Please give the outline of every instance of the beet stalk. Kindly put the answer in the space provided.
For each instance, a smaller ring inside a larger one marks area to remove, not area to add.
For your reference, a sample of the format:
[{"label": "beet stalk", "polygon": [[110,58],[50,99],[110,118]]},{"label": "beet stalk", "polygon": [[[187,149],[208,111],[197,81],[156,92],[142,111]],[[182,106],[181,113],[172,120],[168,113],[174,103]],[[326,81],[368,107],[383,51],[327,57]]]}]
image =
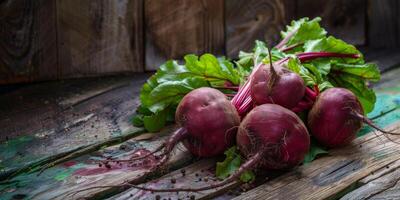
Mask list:
[{"label": "beet stalk", "polygon": [[[260,68],[267,68],[262,62],[254,67],[252,72],[245,83],[239,87],[238,93],[233,97],[231,101],[238,111],[239,115],[242,116],[246,115],[246,113],[250,111],[252,107],[255,102],[251,94],[252,80],[254,76],[258,73]],[[300,62],[306,62],[314,59],[321,58],[335,57],[338,58],[359,58],[361,55],[353,54],[334,53],[330,52],[307,52],[303,53],[300,53],[296,55]],[[279,66],[279,68],[286,68],[285,64],[290,58],[284,58],[280,60],[273,63],[270,58],[271,65]],[[262,77],[260,74],[259,78],[261,79]],[[296,80],[296,77],[291,79]],[[294,77],[293,75],[288,77]]]}]

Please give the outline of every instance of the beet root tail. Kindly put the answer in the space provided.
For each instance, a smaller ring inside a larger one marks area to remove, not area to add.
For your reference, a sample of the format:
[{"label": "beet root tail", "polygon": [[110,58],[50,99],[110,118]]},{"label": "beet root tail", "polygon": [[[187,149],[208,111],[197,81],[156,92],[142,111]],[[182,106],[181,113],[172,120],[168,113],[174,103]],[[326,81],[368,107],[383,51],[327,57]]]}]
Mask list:
[{"label": "beet root tail", "polygon": [[[153,152],[157,152],[163,150],[165,150],[160,155],[161,157],[157,163],[148,170],[149,171],[145,173],[140,177],[135,178],[137,179],[141,179],[157,171],[163,167],[168,161],[175,146],[181,141],[188,135],[188,133],[186,129],[181,127],[181,128],[177,129],[167,140],[167,141],[155,150],[154,151],[142,156],[142,158],[153,154]],[[136,186],[132,184],[127,182],[122,184],[116,185],[109,185],[97,186],[85,188],[69,194],[66,196],[70,196],[70,195],[74,196],[77,194],[82,192],[100,188],[122,188],[131,187],[135,188]],[[129,162],[133,160],[127,160],[125,162]],[[119,162],[124,161],[126,160],[120,160],[119,161]],[[113,160],[113,162],[117,162],[116,160]],[[137,160],[137,158],[134,159]]]},{"label": "beet root tail", "polygon": [[265,153],[265,151],[259,151],[259,152],[254,155],[254,156],[250,158],[243,164],[241,166],[237,171],[227,178],[221,182],[220,183],[212,184],[207,186],[196,188],[181,188],[159,189],[142,186],[139,186],[132,184],[127,183],[126,185],[136,189],[153,192],[196,192],[213,189],[224,186],[231,183],[240,178],[240,175],[246,171],[249,170],[253,169],[263,158]]},{"label": "beet root tail", "polygon": [[385,130],[376,125],[373,121],[361,114],[357,113],[355,113],[355,116],[361,120],[366,124],[376,130],[383,133],[384,136],[389,140],[394,143],[399,144],[400,144],[400,143],[395,141],[389,137],[387,136],[390,135],[400,135],[400,133],[388,131]]}]

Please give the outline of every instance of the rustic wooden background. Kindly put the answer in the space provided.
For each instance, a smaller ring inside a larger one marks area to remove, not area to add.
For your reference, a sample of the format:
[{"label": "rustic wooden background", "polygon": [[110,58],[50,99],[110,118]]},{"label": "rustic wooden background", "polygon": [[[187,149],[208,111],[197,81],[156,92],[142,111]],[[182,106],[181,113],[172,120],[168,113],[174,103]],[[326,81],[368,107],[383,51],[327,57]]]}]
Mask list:
[{"label": "rustic wooden background", "polygon": [[174,58],[178,59],[187,53],[200,54],[206,52],[235,57],[239,50],[250,50],[255,39],[270,41],[271,45],[279,39],[279,31],[293,19],[306,16],[310,17],[321,16],[325,28],[332,34],[354,44],[371,48],[393,48],[400,47],[400,2],[396,0],[327,0],[323,1],[305,0],[105,0],[0,0],[0,84],[62,79],[150,71],[155,69],[164,60]]}]

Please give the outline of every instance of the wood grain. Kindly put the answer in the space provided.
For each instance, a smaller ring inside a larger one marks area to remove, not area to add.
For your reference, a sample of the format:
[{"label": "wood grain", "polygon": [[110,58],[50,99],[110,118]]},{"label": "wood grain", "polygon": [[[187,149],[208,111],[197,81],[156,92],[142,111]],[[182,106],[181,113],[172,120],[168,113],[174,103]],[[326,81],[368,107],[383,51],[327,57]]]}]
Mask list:
[{"label": "wood grain", "polygon": [[226,32],[226,55],[233,58],[237,57],[240,50],[245,51],[252,50],[255,40],[259,40],[266,41],[269,46],[276,44],[280,39],[280,32],[295,16],[295,2],[288,0],[230,0],[225,1],[226,11],[225,18],[226,22],[225,26]]},{"label": "wood grain", "polygon": [[54,79],[57,78],[57,60],[56,33],[55,26],[56,22],[55,1],[51,0],[7,0],[5,1],[0,1],[0,84],[23,82],[34,80]]},{"label": "wood grain", "polygon": [[[400,184],[399,179],[397,179],[397,183],[392,187],[387,189],[387,190],[382,191],[382,192],[375,195],[368,199],[375,200],[391,200],[400,199]],[[393,176],[395,176],[394,173]]]},{"label": "wood grain", "polygon": [[138,104],[138,94],[141,86],[148,76],[144,75],[122,78],[112,78],[72,80],[62,82],[54,82],[38,84],[16,90],[0,97],[0,124],[1,128],[0,135],[0,163],[2,167],[0,174],[0,180],[20,169],[34,165],[43,160],[50,158],[54,158],[67,152],[76,150],[86,146],[107,140],[111,138],[118,137],[136,129],[131,125],[129,120]]},{"label": "wood grain", "polygon": [[[123,143],[102,149],[98,151],[86,154],[53,167],[45,171],[39,177],[36,172],[31,174],[23,174],[13,179],[7,184],[0,185],[0,192],[5,198],[19,194],[24,194],[26,198],[39,200],[44,199],[84,199],[91,198],[104,199],[104,195],[111,195],[120,192],[121,188],[100,188],[88,189],[97,186],[105,186],[122,184],[128,181],[137,184],[142,183],[147,178],[156,177],[168,172],[169,168],[174,169],[185,166],[192,158],[182,145],[178,145],[175,150],[165,169],[155,172],[158,174],[150,173],[147,167],[136,167],[128,166],[120,167],[117,163],[108,169],[104,165],[100,166],[98,160],[110,157],[122,159],[127,159],[139,150],[144,148],[151,151],[158,147],[166,138],[166,134],[171,132],[173,127],[166,127],[160,135],[162,136],[150,141],[141,141],[129,140]],[[28,180],[26,187],[16,187],[13,182],[23,181]],[[89,190],[81,191],[86,188]]]},{"label": "wood grain", "polygon": [[[215,164],[217,161],[217,159],[205,159],[200,161],[183,168],[170,173],[158,179],[141,184],[141,186],[150,187],[161,189],[183,187],[200,187],[207,186],[211,184],[215,184],[217,179],[215,176]],[[218,195],[225,194],[228,190],[240,185],[240,182],[234,182],[225,186],[214,189],[211,190],[193,193],[194,192],[179,192],[178,194],[174,192],[166,193],[153,193],[146,191],[142,191],[135,189],[130,189],[112,197],[108,200],[125,200],[134,199],[139,200],[152,199],[156,199],[157,195],[162,197],[164,199],[186,199],[194,196],[195,199],[209,199]],[[176,183],[172,183],[171,180],[175,180]],[[186,171],[183,175],[182,170]]]},{"label": "wood grain", "polygon": [[400,9],[400,5],[399,1],[395,0],[368,0],[369,5],[368,10],[368,17],[369,21],[368,28],[369,45],[372,47],[396,47],[400,46],[400,21],[399,17]]},{"label": "wood grain", "polygon": [[365,44],[366,36],[366,31],[365,33],[366,25],[366,8],[367,4],[366,0],[328,0],[324,1],[302,0],[298,0],[297,9],[297,18],[304,17],[308,17],[313,18],[319,16],[322,18],[321,24],[328,32],[328,33],[349,43],[356,45],[361,45]]},{"label": "wood grain", "polygon": [[[341,200],[361,200],[373,198],[376,195],[383,196],[379,194],[384,192],[394,187],[400,179],[400,162],[398,161],[386,166],[382,169],[377,172],[370,175],[360,181],[364,185],[349,193],[342,197]],[[368,181],[366,184],[362,182]]]},{"label": "wood grain", "polygon": [[57,15],[58,47],[60,76],[64,78],[111,74],[113,73],[134,72],[139,72],[143,71],[143,25],[142,20],[143,0],[131,0],[113,1],[101,0],[97,1],[83,0],[59,0],[57,3]]},{"label": "wood grain", "polygon": [[146,40],[146,70],[152,70],[157,69],[160,64],[166,60],[171,59],[180,59],[184,55],[189,53],[200,54],[207,52],[220,55],[224,54],[224,9],[223,0],[145,0],[145,18]]},{"label": "wood grain", "polygon": [[[296,170],[284,175],[277,179],[260,186],[234,199],[320,199],[335,198],[343,191],[359,180],[365,177],[371,173],[399,159],[400,157],[398,146],[388,140],[380,134],[369,134],[369,135],[356,139],[351,146],[330,151],[330,155],[316,160],[311,164],[303,166]],[[386,130],[400,131],[400,122],[397,122]],[[396,141],[400,141],[400,136],[391,137]]]}]

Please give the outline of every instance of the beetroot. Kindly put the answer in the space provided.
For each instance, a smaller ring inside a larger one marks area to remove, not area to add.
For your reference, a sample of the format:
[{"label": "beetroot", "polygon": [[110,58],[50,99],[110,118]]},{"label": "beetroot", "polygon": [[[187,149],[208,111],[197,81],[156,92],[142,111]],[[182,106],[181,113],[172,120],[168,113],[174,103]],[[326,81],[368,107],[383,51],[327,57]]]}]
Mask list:
[{"label": "beetroot", "polygon": [[[240,86],[238,92],[232,99],[232,103],[236,108],[240,116],[245,116],[251,109],[254,104],[273,103],[281,104],[281,105],[292,108],[296,112],[307,109],[311,106],[309,101],[303,102],[298,99],[301,94],[304,94],[304,90],[301,86],[299,76],[286,69],[282,69],[289,59],[289,56],[273,63],[278,66],[276,71],[271,62],[271,68],[263,71],[259,68],[265,68],[265,64],[259,64],[255,65],[252,72],[246,82]],[[307,52],[303,53],[300,53],[295,56],[303,63],[314,59],[334,57],[339,58],[359,58],[361,55],[353,54],[347,54],[327,52]],[[304,104],[291,106],[295,102]],[[254,79],[253,77],[257,72],[258,77]],[[252,84],[253,79],[259,83]],[[258,98],[259,102],[255,102],[254,98]],[[285,77],[281,80],[278,80],[280,76]],[[296,92],[295,88],[300,88],[300,90]],[[269,52],[270,62],[271,60],[271,55]]]},{"label": "beetroot", "polygon": [[352,114],[354,112],[358,113],[362,115],[363,111],[362,107],[356,96],[349,90],[342,88],[330,88],[323,92],[317,99],[314,105],[308,115],[308,124],[311,133],[317,140],[321,144],[328,147],[335,147],[345,145],[351,142],[356,137],[356,133],[361,129],[363,123],[360,119]]},{"label": "beetroot", "polygon": [[290,109],[296,106],[300,101],[303,97],[305,93],[305,85],[303,79],[297,74],[281,66],[274,67],[271,62],[271,64],[269,67],[265,65],[259,68],[254,74],[251,81],[251,94],[252,98],[257,105],[268,103],[278,104],[286,108]]},{"label": "beetroot", "polygon": [[240,121],[238,114],[235,108],[223,93],[216,89],[203,87],[194,90],[184,96],[177,108],[175,116],[177,125],[180,127],[158,148],[154,151],[143,156],[125,160],[108,160],[105,162],[132,162],[139,159],[143,159],[162,150],[161,157],[157,164],[150,172],[165,164],[168,160],[175,146],[182,141],[185,147],[194,155],[198,157],[209,157],[221,154],[229,147],[234,144],[235,137]]},{"label": "beetroot", "polygon": [[244,119],[241,124],[236,138],[237,144],[242,154],[248,157],[256,154],[259,152],[264,152],[264,156],[261,161],[263,169],[284,169],[293,167],[299,164],[304,158],[309,149],[310,142],[308,132],[305,126],[299,117],[293,112],[278,105],[272,104],[266,104],[254,108]]},{"label": "beetroot", "polygon": [[269,169],[287,169],[295,166],[301,163],[309,150],[310,140],[308,132],[305,126],[299,117],[291,111],[281,106],[274,104],[265,104],[255,108],[249,112],[240,125],[236,140],[238,146],[242,154],[247,157],[247,161],[241,165],[239,169],[233,174],[222,182],[199,188],[193,188],[189,187],[183,188],[159,189],[138,186],[131,184],[126,185],[139,189],[156,192],[170,192],[189,191],[194,192],[212,189],[223,186],[230,183],[239,178],[241,174],[248,170],[256,168]]},{"label": "beetroot", "polygon": [[357,133],[361,128],[364,122],[365,123],[378,130],[386,134],[398,134],[385,131],[373,124],[371,120],[365,117],[363,109],[357,98],[351,91],[344,88],[330,88],[320,94],[308,115],[308,126],[312,135],[315,137],[318,142],[327,147],[339,147],[350,143],[355,138]]},{"label": "beetroot", "polygon": [[208,157],[221,154],[229,147],[233,144],[237,128],[240,122],[240,119],[235,108],[223,93],[215,89],[209,88],[200,88],[191,92],[184,97],[180,103],[176,111],[176,122],[184,132],[185,130],[183,143],[188,150],[194,155],[201,157]]}]

